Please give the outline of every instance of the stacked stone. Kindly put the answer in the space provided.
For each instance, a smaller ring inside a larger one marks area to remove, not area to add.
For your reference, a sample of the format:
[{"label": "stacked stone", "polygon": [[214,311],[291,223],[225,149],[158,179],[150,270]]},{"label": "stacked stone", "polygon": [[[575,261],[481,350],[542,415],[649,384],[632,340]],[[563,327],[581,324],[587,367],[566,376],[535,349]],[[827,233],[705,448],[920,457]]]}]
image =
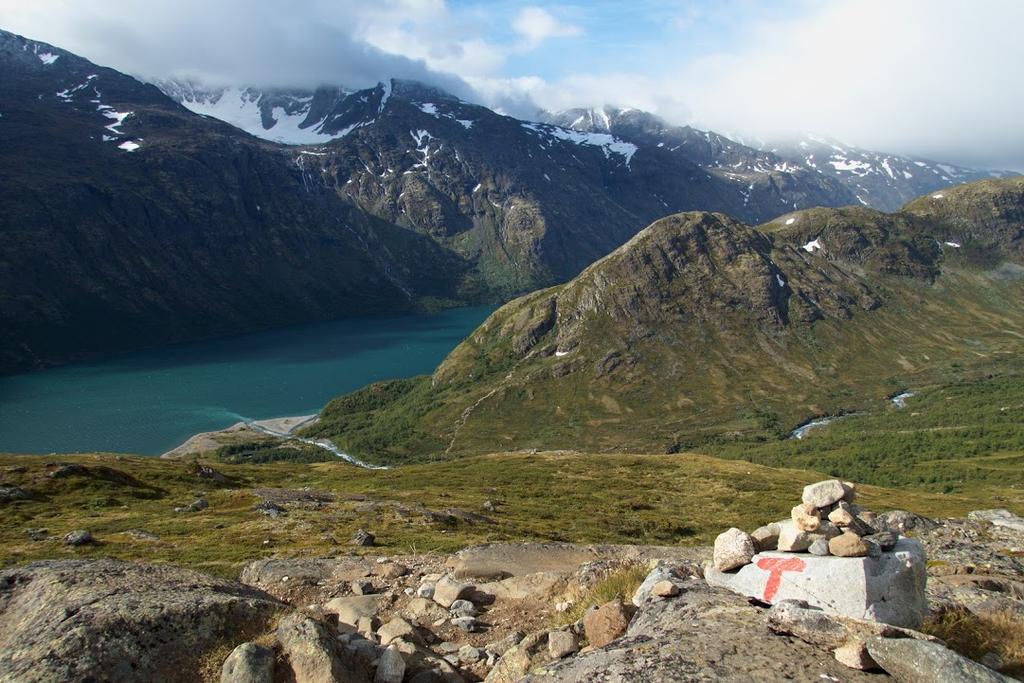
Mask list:
[{"label": "stacked stone", "polygon": [[762,526],[749,535],[739,529],[730,529],[719,536],[715,542],[713,564],[718,571],[730,571],[749,563],[756,553],[770,551],[801,553],[805,552],[819,556],[857,557],[880,556],[882,552],[894,548],[899,535],[888,531],[878,531],[873,525],[876,515],[855,505],[855,484],[834,479],[811,484],[804,488],[801,503],[792,508],[790,519]]}]

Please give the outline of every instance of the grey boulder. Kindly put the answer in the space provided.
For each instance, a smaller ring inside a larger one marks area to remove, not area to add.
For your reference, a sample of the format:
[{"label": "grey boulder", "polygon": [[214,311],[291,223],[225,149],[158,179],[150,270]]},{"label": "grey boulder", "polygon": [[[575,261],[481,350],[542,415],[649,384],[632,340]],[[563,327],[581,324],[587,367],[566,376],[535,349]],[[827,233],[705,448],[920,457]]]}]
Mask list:
[{"label": "grey boulder", "polygon": [[273,678],[275,662],[275,654],[273,650],[251,642],[247,642],[240,645],[233,650],[223,664],[221,674],[221,683],[273,683]]},{"label": "grey boulder", "polygon": [[0,572],[0,671],[6,681],[98,680],[139,681],[198,679],[204,658],[223,645],[243,642],[266,628],[269,622],[287,607],[259,590],[234,582],[175,567],[106,560],[43,561]]},{"label": "grey boulder", "polygon": [[1009,683],[1012,679],[968,659],[937,643],[908,639],[874,638],[867,642],[868,652],[877,664],[900,683],[933,683],[939,681],[943,683]]}]

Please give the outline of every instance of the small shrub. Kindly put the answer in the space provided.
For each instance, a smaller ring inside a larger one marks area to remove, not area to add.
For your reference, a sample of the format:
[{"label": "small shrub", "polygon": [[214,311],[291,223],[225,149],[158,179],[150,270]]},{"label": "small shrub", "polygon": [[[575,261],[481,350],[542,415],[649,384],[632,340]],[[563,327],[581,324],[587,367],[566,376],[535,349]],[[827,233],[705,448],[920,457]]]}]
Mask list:
[{"label": "small shrub", "polygon": [[590,607],[599,606],[616,599],[620,599],[628,602],[649,572],[649,568],[642,564],[631,564],[610,571],[589,588],[574,597],[572,607],[566,612],[556,616],[556,626],[573,623],[581,619]]},{"label": "small shrub", "polygon": [[1009,610],[983,615],[978,615],[963,607],[955,607],[936,613],[924,625],[922,631],[944,640],[949,648],[965,656],[977,661],[990,652],[998,654],[1004,663],[1001,672],[1018,678],[1024,675],[1024,618]]}]

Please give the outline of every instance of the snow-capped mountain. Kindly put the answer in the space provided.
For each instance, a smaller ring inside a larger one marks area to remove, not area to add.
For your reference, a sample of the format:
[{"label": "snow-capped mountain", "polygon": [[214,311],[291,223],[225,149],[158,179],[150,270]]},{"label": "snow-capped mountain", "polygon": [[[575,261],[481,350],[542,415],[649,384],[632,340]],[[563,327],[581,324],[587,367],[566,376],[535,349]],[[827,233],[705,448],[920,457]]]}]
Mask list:
[{"label": "snow-capped mountain", "polygon": [[986,171],[920,158],[863,150],[824,136],[808,134],[797,140],[773,145],[772,151],[793,164],[800,164],[836,178],[849,187],[861,204],[888,211],[895,211],[912,198],[949,186],[992,177],[1006,177],[1017,174],[1006,171]]},{"label": "snow-capped mountain", "polygon": [[854,203],[856,199],[843,183],[801,164],[795,164],[773,152],[753,148],[714,132],[701,130],[688,126],[674,126],[653,114],[639,109],[607,107],[572,109],[559,112],[539,112],[538,118],[553,124],[586,133],[613,135],[642,149],[656,150],[660,153],[680,158],[698,166],[735,189],[743,198],[743,204],[756,213],[782,212],[819,205],[832,206]]},{"label": "snow-capped mountain", "polygon": [[[680,154],[712,172],[739,183],[756,182],[774,174],[815,175],[838,183],[843,191],[833,196],[842,203],[857,203],[886,211],[894,211],[913,198],[948,186],[986,178],[1016,175],[1010,172],[979,170],[920,158],[863,150],[822,136],[810,135],[784,143],[749,145],[714,132],[698,130],[689,126],[673,126],[653,114],[633,109],[606,108],[572,109],[556,113],[542,112],[540,118],[578,131],[612,133],[630,142],[661,147]],[[835,201],[823,201],[825,205],[835,205]]]}]

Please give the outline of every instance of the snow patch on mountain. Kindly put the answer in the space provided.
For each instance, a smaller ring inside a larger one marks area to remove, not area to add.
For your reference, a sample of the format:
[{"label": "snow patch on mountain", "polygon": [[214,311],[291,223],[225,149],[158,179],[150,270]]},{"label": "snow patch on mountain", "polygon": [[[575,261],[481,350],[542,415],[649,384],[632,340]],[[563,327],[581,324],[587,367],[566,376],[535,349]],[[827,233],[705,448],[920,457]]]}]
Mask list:
[{"label": "snow patch on mountain", "polygon": [[523,122],[521,126],[538,134],[544,138],[553,138],[581,145],[595,146],[602,149],[606,158],[610,158],[612,154],[620,155],[624,158],[625,164],[628,168],[633,155],[638,151],[637,145],[619,139],[612,135],[604,133],[587,133],[545,124]]},{"label": "snow patch on mountain", "polygon": [[[358,128],[367,125],[373,121],[360,121],[334,132],[325,132],[324,127],[328,120],[327,115],[310,121],[310,112],[314,97],[310,95],[273,93],[272,97],[257,89],[233,87],[204,90],[188,84],[167,83],[160,86],[184,106],[195,113],[221,120],[257,137],[282,144],[295,145],[321,144],[343,137]],[[385,88],[385,100],[391,88]]]},{"label": "snow patch on mountain", "polygon": [[819,238],[816,237],[814,240],[808,242],[801,247],[809,253],[813,253],[818,250],[824,248]]},{"label": "snow patch on mountain", "polygon": [[448,119],[460,124],[466,129],[470,129],[474,125],[475,121],[467,119],[459,119],[455,113],[451,112],[444,113],[439,110],[437,105],[431,102],[426,102],[415,105],[424,113],[430,115],[438,119]]}]

